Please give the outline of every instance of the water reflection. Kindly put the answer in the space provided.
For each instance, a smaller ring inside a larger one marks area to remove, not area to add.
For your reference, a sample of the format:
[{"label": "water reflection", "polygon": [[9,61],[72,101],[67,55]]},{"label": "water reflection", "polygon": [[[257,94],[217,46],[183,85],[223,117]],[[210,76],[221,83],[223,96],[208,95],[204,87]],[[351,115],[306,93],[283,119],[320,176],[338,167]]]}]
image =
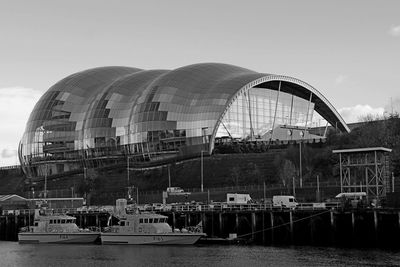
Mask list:
[{"label": "water reflection", "polygon": [[136,246],[76,245],[35,245],[27,244],[21,245],[15,242],[0,242],[1,266],[125,266],[396,266],[400,265],[400,251],[391,251],[372,249],[365,250],[318,247],[272,247],[250,246]]}]

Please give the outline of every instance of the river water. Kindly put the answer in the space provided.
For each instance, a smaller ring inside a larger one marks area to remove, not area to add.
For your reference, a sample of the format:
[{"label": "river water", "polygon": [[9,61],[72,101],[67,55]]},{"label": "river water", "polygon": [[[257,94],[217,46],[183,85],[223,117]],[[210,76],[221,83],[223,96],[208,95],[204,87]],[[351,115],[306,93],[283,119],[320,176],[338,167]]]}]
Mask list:
[{"label": "river water", "polygon": [[171,246],[130,246],[108,245],[47,245],[19,244],[15,242],[0,241],[0,266],[71,266],[75,267],[80,266],[187,266],[245,266],[249,267],[258,266],[387,266],[400,266],[400,250],[395,251],[372,249],[352,249],[317,247],[278,247],[223,245]]}]

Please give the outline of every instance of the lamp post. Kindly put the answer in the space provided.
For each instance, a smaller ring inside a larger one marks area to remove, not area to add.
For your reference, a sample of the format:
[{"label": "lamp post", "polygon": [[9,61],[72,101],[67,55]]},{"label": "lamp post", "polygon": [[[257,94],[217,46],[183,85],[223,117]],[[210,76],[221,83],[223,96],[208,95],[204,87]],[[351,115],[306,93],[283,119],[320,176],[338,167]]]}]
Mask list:
[{"label": "lamp post", "polygon": [[301,140],[299,143],[299,177],[300,187],[302,187],[302,151]]},{"label": "lamp post", "polygon": [[201,192],[204,192],[203,182],[204,170],[203,171],[204,167],[203,158],[204,158],[203,154],[204,152],[208,152],[209,151],[201,150]]},{"label": "lamp post", "polygon": [[170,170],[170,165],[168,165],[168,187],[171,187],[171,183]]},{"label": "lamp post", "polygon": [[127,157],[127,184],[128,196],[128,200],[132,199],[131,198],[131,195],[132,191],[131,193],[130,182],[130,170],[129,161],[130,157],[128,155]]},{"label": "lamp post", "polygon": [[127,156],[127,185],[129,188],[129,156]]},{"label": "lamp post", "polygon": [[317,182],[317,200],[319,203],[320,199],[320,190],[319,179],[319,175],[316,176]]},{"label": "lamp post", "polygon": [[293,175],[292,180],[292,184],[293,190],[292,188],[294,198],[296,196],[295,187],[295,178]]},{"label": "lamp post", "polygon": [[136,203],[138,206],[139,202],[139,198],[138,191],[138,187],[136,187]]},{"label": "lamp post", "polygon": [[44,192],[44,197],[46,200],[47,196],[47,176],[48,170],[48,166],[46,163],[45,167],[46,165],[45,172],[45,177]]},{"label": "lamp post", "polygon": [[201,150],[201,192],[203,192],[203,150]]},{"label": "lamp post", "polygon": [[139,187],[135,186],[130,187],[130,163],[129,165],[130,156],[127,156],[127,181],[128,197],[129,201],[132,197],[132,194],[135,194],[135,191],[131,191],[136,189],[136,204],[139,204],[139,201],[138,188]]},{"label": "lamp post", "polygon": [[[203,152],[208,152],[202,149],[201,150],[201,192],[205,191],[204,190],[203,185]],[[202,130],[202,139],[203,145],[208,143],[207,137],[208,127],[203,127]]]}]

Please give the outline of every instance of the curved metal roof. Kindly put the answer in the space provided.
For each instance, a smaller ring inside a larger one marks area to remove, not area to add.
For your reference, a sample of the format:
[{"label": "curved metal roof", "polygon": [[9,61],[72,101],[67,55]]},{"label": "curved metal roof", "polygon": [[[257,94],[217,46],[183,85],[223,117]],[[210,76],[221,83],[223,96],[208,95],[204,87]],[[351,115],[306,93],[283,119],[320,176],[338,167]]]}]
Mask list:
[{"label": "curved metal roof", "polygon": [[26,131],[34,131],[44,123],[52,120],[53,115],[56,115],[50,111],[66,113],[75,113],[77,112],[84,113],[88,112],[91,103],[95,97],[111,84],[122,77],[142,70],[128,67],[100,67],[79,72],[66,77],[58,82],[45,92],[36,104],[27,122]]},{"label": "curved metal roof", "polygon": [[[281,82],[280,90],[308,100],[311,93],[311,99],[315,104],[315,110],[329,122],[343,131],[350,131],[337,111],[321,93],[303,81],[291,77],[260,73],[232,65],[217,63],[201,63],[170,70],[145,70],[127,67],[103,67],[82,71],[64,78],[53,86],[43,95],[34,108],[28,121],[22,143],[26,150],[24,155],[43,152],[43,148],[36,148],[39,142],[57,144],[57,149],[74,150],[95,147],[97,142],[104,137],[110,138],[122,145],[143,142],[153,137],[147,134],[153,131],[185,130],[186,137],[199,137],[201,129],[207,128],[215,134],[221,119],[237,96],[253,87],[258,87],[278,90],[278,83]],[[45,133],[39,134],[40,129]]]}]

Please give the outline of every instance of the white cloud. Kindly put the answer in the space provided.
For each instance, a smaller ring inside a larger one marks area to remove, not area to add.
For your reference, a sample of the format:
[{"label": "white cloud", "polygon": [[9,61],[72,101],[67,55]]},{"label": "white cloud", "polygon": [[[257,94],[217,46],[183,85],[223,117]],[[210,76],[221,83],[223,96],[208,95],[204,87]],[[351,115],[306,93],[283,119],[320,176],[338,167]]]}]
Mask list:
[{"label": "white cloud", "polygon": [[347,107],[338,109],[338,111],[341,115],[347,124],[348,123],[352,123],[360,121],[360,119],[369,115],[372,115],[373,117],[378,116],[382,116],[385,110],[383,107],[374,108],[368,105],[358,105],[351,107]]},{"label": "white cloud", "polygon": [[17,153],[17,150],[3,149],[1,153],[1,157],[3,158],[7,158],[16,157]]},{"label": "white cloud", "polygon": [[400,36],[400,25],[396,26],[392,26],[389,31],[389,34],[395,37],[396,37]]},{"label": "white cloud", "polygon": [[342,84],[347,78],[348,77],[342,74],[341,74],[335,79],[335,83],[338,84]]},{"label": "white cloud", "polygon": [[[2,151],[0,157],[0,166],[15,165],[15,151],[17,150],[19,142],[25,129],[25,125],[34,106],[39,99],[42,93],[31,88],[15,86],[15,87],[0,88],[0,112],[1,116],[0,123],[0,151]],[[13,156],[9,155],[13,152]]]}]

